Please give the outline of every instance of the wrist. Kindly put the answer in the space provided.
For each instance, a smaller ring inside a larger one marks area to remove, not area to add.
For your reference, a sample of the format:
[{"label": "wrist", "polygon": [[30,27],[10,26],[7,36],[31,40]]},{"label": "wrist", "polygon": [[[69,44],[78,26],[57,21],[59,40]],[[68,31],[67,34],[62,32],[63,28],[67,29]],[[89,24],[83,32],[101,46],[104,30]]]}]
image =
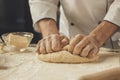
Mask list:
[{"label": "wrist", "polygon": [[117,29],[116,25],[113,24],[109,22],[105,21],[104,21],[96,27],[90,34],[91,36],[91,34],[94,35],[94,39],[96,39],[96,40],[100,46],[102,46],[104,42],[110,38],[111,35],[112,37],[112,35]]},{"label": "wrist", "polygon": [[100,36],[99,35],[94,33],[90,33],[89,35],[94,41],[95,43],[96,41],[96,45],[97,44],[99,48],[103,45],[105,41],[101,40],[101,38],[96,36]]},{"label": "wrist", "polygon": [[52,19],[42,19],[44,20],[40,20],[38,23],[40,29],[43,37],[53,34],[59,34],[59,32],[57,28],[56,22]]}]

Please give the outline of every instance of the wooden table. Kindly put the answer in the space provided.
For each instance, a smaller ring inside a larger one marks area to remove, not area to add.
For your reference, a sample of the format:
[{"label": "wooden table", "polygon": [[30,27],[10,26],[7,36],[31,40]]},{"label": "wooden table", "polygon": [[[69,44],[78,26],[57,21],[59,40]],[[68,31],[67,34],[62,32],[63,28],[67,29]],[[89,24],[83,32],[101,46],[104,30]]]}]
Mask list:
[{"label": "wooden table", "polygon": [[5,67],[2,69],[0,69],[0,80],[77,80],[84,75],[85,75],[101,71],[112,68],[120,66],[120,54],[118,53],[113,52],[109,52],[101,50],[99,56],[100,54],[100,57],[98,61],[93,63],[74,64],[68,64],[58,63],[60,64],[54,63],[49,63],[43,62],[38,60],[34,51],[36,49],[32,47],[29,48],[30,51],[22,52],[24,53],[17,52],[13,52],[5,53],[0,55],[0,58],[4,60],[3,61],[2,65],[0,65]]}]

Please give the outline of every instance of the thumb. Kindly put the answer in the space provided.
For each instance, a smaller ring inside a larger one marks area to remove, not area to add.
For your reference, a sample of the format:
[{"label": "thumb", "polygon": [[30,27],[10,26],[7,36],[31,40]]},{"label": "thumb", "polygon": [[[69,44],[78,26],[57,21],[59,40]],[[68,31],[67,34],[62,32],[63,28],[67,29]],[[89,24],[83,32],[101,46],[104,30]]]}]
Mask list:
[{"label": "thumb", "polygon": [[61,40],[61,46],[62,48],[68,44],[69,44],[69,40],[67,38],[63,38],[65,39]]},{"label": "thumb", "polygon": [[61,35],[61,46],[62,48],[68,44],[69,44],[69,41],[67,37],[63,35]]}]

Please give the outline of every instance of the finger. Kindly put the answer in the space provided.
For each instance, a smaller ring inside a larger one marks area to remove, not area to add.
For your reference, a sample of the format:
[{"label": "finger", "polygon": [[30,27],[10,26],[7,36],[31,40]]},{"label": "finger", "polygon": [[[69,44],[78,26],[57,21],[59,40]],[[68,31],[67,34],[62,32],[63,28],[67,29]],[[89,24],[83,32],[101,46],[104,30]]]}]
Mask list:
[{"label": "finger", "polygon": [[61,40],[61,48],[62,48],[68,44],[69,44],[69,42],[68,38],[65,37],[65,38]]},{"label": "finger", "polygon": [[37,44],[36,49],[36,51],[39,55],[40,53],[40,40]]},{"label": "finger", "polygon": [[96,55],[99,51],[99,49],[97,48],[95,48],[91,50],[87,57],[89,58],[93,58],[95,55],[96,57]]},{"label": "finger", "polygon": [[47,53],[46,50],[44,40],[41,40],[40,45],[40,53],[42,54],[46,54]]},{"label": "finger", "polygon": [[52,49],[53,51],[57,51],[61,50],[61,46],[60,42],[61,44],[59,35],[52,35],[51,39],[52,43]]},{"label": "finger", "polygon": [[77,44],[82,40],[83,36],[79,34],[77,35],[72,39],[70,41],[69,48],[68,46],[68,51],[72,53],[74,49],[74,48],[76,45]]},{"label": "finger", "polygon": [[89,53],[94,47],[92,44],[88,44],[82,51],[80,54],[80,56],[84,57],[88,57],[87,56]]},{"label": "finger", "polygon": [[83,48],[88,45],[89,41],[88,38],[84,37],[86,38],[82,38],[84,39],[80,41],[75,47],[73,51],[73,54],[77,55],[81,54]]},{"label": "finger", "polygon": [[65,35],[61,34],[60,33],[61,42],[61,46],[62,48],[69,43],[69,40],[68,39]]},{"label": "finger", "polygon": [[45,48],[46,46],[46,52],[49,53],[53,52],[52,49],[51,42],[51,38],[49,37],[45,39],[45,44],[46,42]]},{"label": "finger", "polygon": [[39,55],[40,53],[40,40],[37,44],[36,49],[36,51]]}]

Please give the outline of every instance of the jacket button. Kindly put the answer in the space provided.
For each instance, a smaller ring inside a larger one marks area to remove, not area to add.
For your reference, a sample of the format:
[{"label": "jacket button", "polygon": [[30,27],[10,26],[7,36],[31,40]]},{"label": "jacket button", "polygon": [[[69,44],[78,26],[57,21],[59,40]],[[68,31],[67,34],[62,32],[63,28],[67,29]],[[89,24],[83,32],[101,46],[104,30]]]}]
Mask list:
[{"label": "jacket button", "polygon": [[99,24],[103,21],[99,21],[98,24]]},{"label": "jacket button", "polygon": [[70,23],[72,27],[73,26],[76,25],[74,23]]}]

